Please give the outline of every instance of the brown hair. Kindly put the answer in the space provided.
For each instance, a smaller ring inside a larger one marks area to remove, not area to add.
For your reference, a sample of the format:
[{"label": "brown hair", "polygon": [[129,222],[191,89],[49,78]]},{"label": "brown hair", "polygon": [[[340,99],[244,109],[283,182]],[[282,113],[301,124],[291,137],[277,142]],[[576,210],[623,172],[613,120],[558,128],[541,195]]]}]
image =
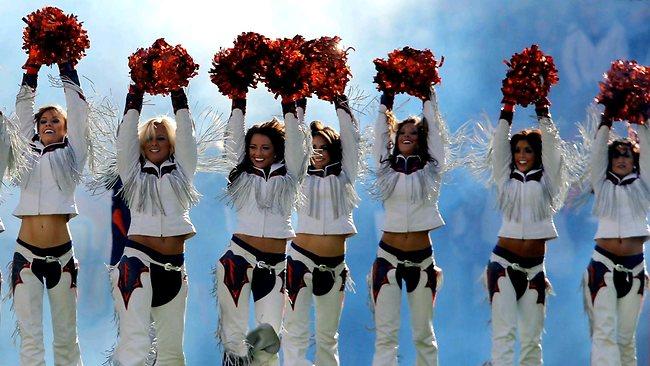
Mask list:
[{"label": "brown hair", "polygon": [[326,140],[330,157],[331,163],[341,162],[342,158],[342,148],[341,143],[340,136],[332,127],[326,126],[320,121],[314,121],[310,123],[311,134],[312,138],[317,136],[321,136]]},{"label": "brown hair", "polygon": [[541,131],[538,129],[526,129],[519,132],[512,136],[510,140],[511,160],[511,169],[515,169],[515,160],[514,156],[516,148],[517,143],[520,141],[526,141],[531,147],[535,155],[535,161],[533,166],[534,170],[542,166],[542,146]]},{"label": "brown hair", "polygon": [[634,160],[634,172],[640,172],[639,161],[640,157],[640,153],[638,145],[633,142],[630,138],[621,138],[613,141],[608,144],[608,163],[607,170],[612,172],[612,161],[615,152],[619,146],[626,146],[632,151],[632,155]]},{"label": "brown hair", "polygon": [[[59,105],[46,105],[41,107],[40,107],[34,116],[34,124],[38,124],[44,113],[52,110],[57,112],[63,116],[64,120],[64,127],[66,132],[67,130],[67,112]],[[37,127],[37,131],[38,133],[38,129]]]},{"label": "brown hair", "polygon": [[278,119],[274,118],[270,121],[256,125],[248,129],[245,136],[245,147],[244,145],[245,158],[233,169],[231,171],[228,178],[228,185],[232,184],[242,173],[252,166],[251,160],[248,154],[248,147],[250,144],[254,134],[260,134],[269,138],[273,146],[275,154],[275,158],[274,162],[280,162],[284,160],[285,140],[285,135],[284,126]]},{"label": "brown hair", "polygon": [[424,120],[416,116],[411,116],[398,123],[393,113],[390,110],[387,114],[388,121],[391,130],[395,135],[394,141],[392,143],[392,151],[388,158],[389,162],[393,163],[398,155],[400,154],[397,141],[399,133],[404,126],[411,123],[417,128],[418,140],[418,144],[417,155],[419,156],[423,163],[430,162],[434,162],[437,164],[436,160],[429,154],[428,145],[428,127]]}]

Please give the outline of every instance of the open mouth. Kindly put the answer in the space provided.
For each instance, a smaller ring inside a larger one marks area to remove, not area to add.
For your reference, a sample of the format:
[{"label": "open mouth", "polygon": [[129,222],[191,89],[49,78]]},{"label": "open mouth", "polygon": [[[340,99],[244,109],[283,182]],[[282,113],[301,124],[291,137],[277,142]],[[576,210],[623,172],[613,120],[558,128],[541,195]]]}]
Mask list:
[{"label": "open mouth", "polygon": [[149,151],[153,153],[157,153],[161,150],[157,149],[150,149]]},{"label": "open mouth", "polygon": [[44,132],[44,134],[55,134],[55,131],[52,129],[45,129]]},{"label": "open mouth", "polygon": [[526,165],[528,162],[525,160],[519,160],[518,163],[522,165]]},{"label": "open mouth", "polygon": [[266,159],[260,158],[254,158],[253,160],[256,162],[262,162]]},{"label": "open mouth", "polygon": [[412,144],[412,141],[410,140],[405,140],[401,143],[408,145],[408,144]]}]

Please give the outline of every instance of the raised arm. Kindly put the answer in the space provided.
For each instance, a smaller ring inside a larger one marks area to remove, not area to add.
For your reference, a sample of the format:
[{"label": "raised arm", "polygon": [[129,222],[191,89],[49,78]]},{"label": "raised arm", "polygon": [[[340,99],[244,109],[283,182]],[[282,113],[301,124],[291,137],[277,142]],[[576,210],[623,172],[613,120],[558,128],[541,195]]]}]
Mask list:
[{"label": "raised arm", "polygon": [[544,169],[544,173],[548,176],[553,187],[559,187],[563,184],[561,171],[563,162],[562,159],[562,141],[559,133],[551,117],[548,106],[539,104],[536,108],[536,112],[542,134],[542,162]]},{"label": "raised arm", "polygon": [[394,95],[387,93],[382,93],[378,114],[375,124],[374,131],[373,156],[377,168],[381,166],[382,162],[386,160],[391,152],[390,139],[390,131],[388,123],[388,118],[387,113],[393,108]]},{"label": "raised arm", "polygon": [[641,178],[646,184],[650,184],[650,132],[648,128],[648,123],[650,123],[650,118],[648,118],[645,124],[637,127],[637,132],[639,139],[640,155],[639,160],[640,174]]},{"label": "raised arm", "polygon": [[177,126],[176,131],[176,137],[174,157],[179,164],[186,176],[191,179],[195,173],[196,169],[198,156],[194,122],[189,111],[187,97],[183,90],[179,89],[171,93],[171,97]]},{"label": "raised arm", "polygon": [[423,113],[428,129],[427,142],[429,153],[438,163],[438,171],[444,170],[446,166],[445,142],[443,138],[444,122],[440,114],[438,106],[437,97],[435,90],[432,85],[431,90],[430,99],[423,102]]},{"label": "raised arm", "polygon": [[343,95],[335,99],[335,106],[339,124],[341,141],[342,155],[342,168],[350,182],[354,182],[357,177],[360,160],[360,136],[359,123],[353,115],[349,106],[347,97]]},{"label": "raised arm", "polygon": [[598,190],[606,177],[608,163],[608,140],[612,123],[611,119],[602,115],[600,124],[595,137],[592,148],[590,160],[590,174],[591,184],[594,190]]},{"label": "raised arm", "polygon": [[127,94],[126,101],[125,112],[122,120],[118,128],[117,139],[117,162],[118,172],[122,180],[125,185],[132,181],[139,170],[140,146],[137,129],[143,100],[143,92],[132,86]]},{"label": "raised arm", "polygon": [[512,161],[512,154],[510,148],[510,132],[514,109],[514,105],[510,104],[505,104],[501,111],[499,121],[495,129],[492,144],[492,175],[497,184],[501,184],[508,179],[511,170],[510,165]]},{"label": "raised arm", "polygon": [[297,113],[295,103],[283,103],[282,105],[285,127],[285,161],[288,174],[299,181],[301,181],[306,173],[309,160],[309,151],[308,147],[311,146],[311,136],[306,130],[305,126],[299,122]]},{"label": "raised arm", "polygon": [[74,152],[77,162],[78,169],[82,170],[87,157],[88,143],[88,120],[89,108],[80,86],[79,77],[71,62],[59,64],[60,75],[62,80],[66,102],[67,114],[67,131],[68,141]]},{"label": "raised arm", "polygon": [[232,104],[231,113],[227,123],[224,138],[224,155],[228,164],[231,169],[238,165],[245,157],[245,123],[246,99],[233,99]]},{"label": "raised arm", "polygon": [[24,73],[21,86],[18,94],[16,98],[16,112],[18,119],[20,132],[23,137],[29,141],[34,137],[35,133],[34,107],[35,103],[35,93],[37,85],[38,71],[38,67],[29,67],[26,73]]},{"label": "raised arm", "polygon": [[0,110],[0,184],[2,181],[3,176],[4,178],[6,168],[7,168],[10,157],[11,151],[11,144],[10,137],[8,134],[7,128],[8,128],[6,119]]}]

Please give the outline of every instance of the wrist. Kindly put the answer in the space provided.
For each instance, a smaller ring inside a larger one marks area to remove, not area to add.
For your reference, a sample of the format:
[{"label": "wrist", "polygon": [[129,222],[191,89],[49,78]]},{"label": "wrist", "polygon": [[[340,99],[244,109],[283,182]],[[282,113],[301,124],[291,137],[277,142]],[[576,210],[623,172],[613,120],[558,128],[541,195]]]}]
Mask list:
[{"label": "wrist", "polygon": [[510,124],[512,124],[512,120],[513,120],[515,105],[513,104],[507,103],[503,105],[503,106],[500,113],[500,117],[498,118],[505,120]]},{"label": "wrist", "polygon": [[296,114],[296,103],[294,102],[282,102],[282,108],[283,116],[287,114],[288,113]]},{"label": "wrist", "polygon": [[388,108],[389,110],[393,108],[394,98],[395,97],[394,93],[384,91],[381,96],[380,103]]},{"label": "wrist", "polygon": [[246,99],[242,98],[235,98],[237,99],[233,99],[232,102],[231,110],[238,109],[240,109],[245,115],[246,109]]},{"label": "wrist", "polygon": [[601,113],[601,118],[599,126],[599,128],[603,126],[605,126],[611,129],[613,120],[612,119],[612,118],[605,113],[603,113],[602,115]]},{"label": "wrist", "polygon": [[171,92],[171,97],[174,113],[181,109],[188,109],[188,102],[187,97],[183,89],[178,89]]}]

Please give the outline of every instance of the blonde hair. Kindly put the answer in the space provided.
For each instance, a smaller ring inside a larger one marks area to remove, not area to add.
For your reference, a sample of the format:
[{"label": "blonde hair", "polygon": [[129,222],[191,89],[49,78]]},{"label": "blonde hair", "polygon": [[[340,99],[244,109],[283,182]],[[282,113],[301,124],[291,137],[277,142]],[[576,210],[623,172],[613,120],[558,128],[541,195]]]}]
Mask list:
[{"label": "blonde hair", "polygon": [[156,134],[156,128],[162,125],[166,130],[170,144],[170,154],[173,154],[175,150],[176,122],[167,116],[159,116],[150,119],[138,126],[138,137],[140,144],[141,154],[144,150],[144,146],[146,142],[154,139]]}]

